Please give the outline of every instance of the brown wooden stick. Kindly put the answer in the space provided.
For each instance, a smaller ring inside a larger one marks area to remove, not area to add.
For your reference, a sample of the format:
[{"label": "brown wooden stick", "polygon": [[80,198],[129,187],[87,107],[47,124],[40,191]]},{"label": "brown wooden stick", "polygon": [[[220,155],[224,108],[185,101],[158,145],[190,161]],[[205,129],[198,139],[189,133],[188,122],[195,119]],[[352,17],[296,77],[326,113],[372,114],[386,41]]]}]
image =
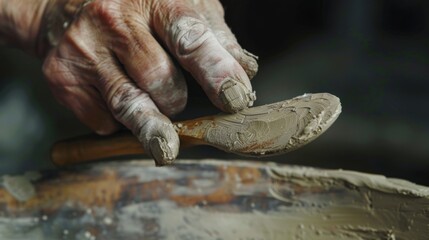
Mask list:
[{"label": "brown wooden stick", "polygon": [[58,166],[62,166],[79,163],[88,162],[99,159],[126,155],[145,154],[142,146],[138,139],[129,132],[123,131],[125,132],[120,132],[108,137],[98,136],[94,134],[82,136],[57,142],[53,145],[51,153],[51,158],[54,164]]}]

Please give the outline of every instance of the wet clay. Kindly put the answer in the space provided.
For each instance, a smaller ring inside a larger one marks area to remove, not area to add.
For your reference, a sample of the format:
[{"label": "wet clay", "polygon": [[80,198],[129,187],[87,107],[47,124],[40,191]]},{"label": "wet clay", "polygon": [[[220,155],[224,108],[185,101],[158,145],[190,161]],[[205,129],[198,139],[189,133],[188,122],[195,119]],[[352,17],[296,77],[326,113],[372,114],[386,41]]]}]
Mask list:
[{"label": "wet clay", "polygon": [[342,170],[327,170],[251,162],[208,160],[182,160],[169,168],[154,168],[152,162],[139,160],[131,162],[117,162],[98,164],[61,172],[41,172],[42,178],[34,183],[37,193],[34,197],[24,202],[18,201],[6,191],[0,187],[0,235],[6,239],[146,239],[222,239],[313,240],[426,240],[429,235],[429,188],[405,181],[382,176]]},{"label": "wet clay", "polygon": [[337,185],[338,186],[347,186],[347,185],[360,187],[364,187],[375,190],[380,192],[401,195],[417,197],[425,197],[429,196],[429,188],[424,186],[420,186],[405,180],[392,178],[387,178],[383,175],[369,174],[365,174],[360,172],[343,170],[327,170],[299,167],[289,167],[287,168],[273,168],[268,171],[272,178],[281,179],[286,179],[289,181],[302,186],[314,186],[329,187]]},{"label": "wet clay", "polygon": [[31,182],[32,178],[31,177],[33,176],[27,175],[22,175],[12,176],[6,175],[1,178],[1,185],[17,200],[21,202],[25,202],[31,198],[35,195],[35,189]]},{"label": "wet clay", "polygon": [[[367,174],[353,171],[335,170],[326,170],[298,167],[285,167],[281,168],[271,168],[267,171],[272,180],[271,193],[277,198],[287,202],[299,202],[303,205],[311,206],[312,217],[305,222],[325,225],[327,218],[338,230],[334,233],[327,231],[312,231],[308,228],[306,236],[318,235],[327,237],[331,235],[334,239],[381,239],[386,240],[409,239],[426,239],[429,232],[429,188],[412,183],[401,179],[387,178],[381,175]],[[310,191],[323,189],[331,193],[320,198],[317,203],[301,199],[303,192],[295,191],[291,192],[289,188],[285,188],[285,183],[301,187]],[[321,207],[320,211],[313,211],[315,207]],[[334,197],[345,193],[343,197]],[[332,238],[319,238],[323,240]],[[309,239],[320,239],[313,237]]]},{"label": "wet clay", "polygon": [[341,105],[339,99],[333,95],[326,93],[318,93],[316,94],[308,94],[288,100],[276,103],[246,109],[234,114],[225,115],[223,114],[208,118],[203,118],[186,122],[182,122],[176,125],[179,134],[182,138],[204,139],[204,144],[209,144],[222,150],[248,156],[259,156],[280,154],[295,150],[314,140],[329,128],[337,118],[341,111]]}]

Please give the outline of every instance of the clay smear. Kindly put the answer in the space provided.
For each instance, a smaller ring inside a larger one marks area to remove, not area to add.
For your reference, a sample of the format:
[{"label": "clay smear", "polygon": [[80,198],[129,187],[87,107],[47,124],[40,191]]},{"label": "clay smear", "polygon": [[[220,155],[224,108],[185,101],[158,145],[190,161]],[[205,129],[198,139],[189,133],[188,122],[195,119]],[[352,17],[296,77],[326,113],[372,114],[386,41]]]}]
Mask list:
[{"label": "clay smear", "polygon": [[19,176],[10,176],[6,175],[1,178],[2,182],[2,184],[7,191],[16,199],[21,202],[24,202],[32,198],[35,194],[35,189],[32,183],[31,182],[31,176],[25,176],[27,175]]},{"label": "clay smear", "polygon": [[176,126],[179,130],[179,135],[200,139],[204,139],[205,143],[226,151],[248,156],[262,156],[267,155],[280,154],[295,150],[314,140],[329,128],[337,118],[341,111],[341,105],[338,98],[328,93],[320,93],[316,94],[308,94],[288,100],[280,102],[246,109],[236,114],[224,115],[220,115],[210,118],[203,118],[196,124],[194,119],[192,126],[184,122]]},{"label": "clay smear", "polygon": [[[364,240],[375,239],[389,240],[408,239],[426,239],[429,232],[429,188],[412,183],[401,179],[387,178],[381,175],[368,174],[351,171],[335,170],[326,170],[298,167],[285,167],[268,169],[268,173],[272,180],[270,191],[276,198],[290,203],[308,207],[297,212],[296,219],[302,219],[302,233],[303,239],[360,239]],[[312,200],[310,193],[320,192],[316,202]],[[289,215],[289,219],[295,219],[293,215]],[[306,226],[318,226],[313,229]],[[294,191],[289,187],[294,185]]]}]

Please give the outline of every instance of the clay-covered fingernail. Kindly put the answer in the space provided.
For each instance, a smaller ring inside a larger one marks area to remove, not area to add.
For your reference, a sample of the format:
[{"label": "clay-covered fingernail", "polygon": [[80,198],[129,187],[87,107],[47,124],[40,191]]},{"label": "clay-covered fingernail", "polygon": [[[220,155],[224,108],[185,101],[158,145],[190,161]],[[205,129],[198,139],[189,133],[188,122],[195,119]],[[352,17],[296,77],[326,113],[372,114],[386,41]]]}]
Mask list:
[{"label": "clay-covered fingernail", "polygon": [[221,86],[220,98],[223,104],[225,110],[229,112],[237,112],[248,107],[253,106],[253,102],[257,99],[255,93],[250,90],[243,84],[239,82],[232,79],[227,79]]},{"label": "clay-covered fingernail", "polygon": [[172,148],[164,138],[160,137],[154,137],[150,139],[149,145],[151,154],[154,159],[157,166],[171,165],[174,161],[176,156]]},{"label": "clay-covered fingernail", "polygon": [[258,64],[257,62],[258,58],[259,57],[251,53],[244,49],[242,51],[242,58],[240,62],[249,78],[251,79],[257,74],[258,70]]}]

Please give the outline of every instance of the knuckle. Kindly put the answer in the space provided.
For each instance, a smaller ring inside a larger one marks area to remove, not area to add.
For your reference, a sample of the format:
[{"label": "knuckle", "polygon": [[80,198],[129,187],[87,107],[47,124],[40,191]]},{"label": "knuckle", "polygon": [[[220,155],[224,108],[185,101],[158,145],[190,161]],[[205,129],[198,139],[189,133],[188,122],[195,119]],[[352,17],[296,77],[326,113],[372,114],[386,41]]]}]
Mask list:
[{"label": "knuckle", "polygon": [[122,83],[112,87],[111,93],[108,99],[108,104],[110,108],[112,113],[116,119],[124,124],[131,129],[134,129],[137,119],[141,119],[141,117],[145,112],[149,110],[149,105],[150,99],[148,94],[144,93],[140,90],[130,83]]},{"label": "knuckle", "polygon": [[[105,41],[109,39],[105,36],[114,36],[114,44],[110,44],[109,48],[119,52],[132,46],[132,31],[130,23],[139,20],[139,15],[135,16],[132,11],[130,13],[130,7],[120,3],[124,1],[106,0],[97,0],[85,7],[86,16],[91,19],[99,30],[93,38],[94,40],[99,38]],[[97,41],[93,41],[93,45],[91,49],[102,49],[108,46],[99,46]],[[78,31],[78,32],[72,35],[82,35],[79,40],[87,38],[86,33]],[[99,35],[101,31],[103,34]]]},{"label": "knuckle", "polygon": [[112,85],[108,91],[108,103],[110,107],[112,112],[115,116],[122,115],[125,110],[126,112],[126,107],[129,103],[135,96],[135,94],[133,88],[127,83],[115,83],[117,84],[112,84]]},{"label": "knuckle", "polygon": [[178,55],[187,55],[193,52],[204,44],[205,41],[210,37],[210,33],[209,29],[204,22],[198,19],[191,17],[181,17],[175,24],[173,28],[173,38],[176,43],[178,47],[177,52]]},{"label": "knuckle", "polygon": [[[97,61],[99,61],[100,55],[103,51],[101,49],[97,49],[97,52],[93,50],[96,48],[95,45],[84,40],[86,38],[83,36],[81,36],[81,33],[74,35],[72,31],[64,34],[63,39],[66,44],[59,47],[58,50],[60,56],[65,56],[65,58],[69,58],[67,65],[73,65],[80,68],[84,68],[94,66]],[[79,59],[72,57],[77,55]]]},{"label": "knuckle", "polygon": [[153,12],[158,14],[162,17],[165,18],[169,18],[173,17],[175,13],[179,13],[185,11],[185,6],[182,1],[172,0],[163,0],[161,1],[151,1],[153,2],[152,9],[153,7]]},{"label": "knuckle", "polygon": [[108,23],[114,23],[120,13],[119,9],[118,8],[119,6],[118,1],[110,0],[95,0],[89,4],[85,7],[85,11],[89,13],[92,16],[96,16]]},{"label": "knuckle", "polygon": [[151,66],[142,73],[142,82],[141,84],[144,89],[149,92],[157,91],[162,88],[163,88],[166,82],[167,81],[173,77],[175,71],[173,65],[167,61],[161,61]]}]

